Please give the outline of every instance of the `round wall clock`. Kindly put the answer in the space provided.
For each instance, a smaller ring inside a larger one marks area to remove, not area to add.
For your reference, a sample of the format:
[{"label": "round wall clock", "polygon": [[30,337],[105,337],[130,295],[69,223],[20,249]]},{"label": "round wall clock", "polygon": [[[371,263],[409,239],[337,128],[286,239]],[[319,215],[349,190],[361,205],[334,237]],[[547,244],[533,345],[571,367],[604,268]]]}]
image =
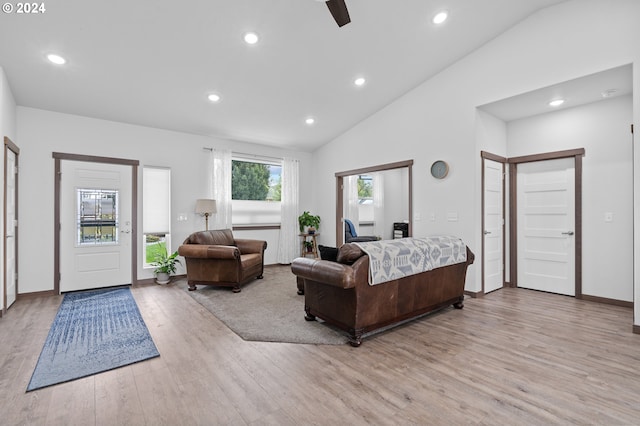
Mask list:
[{"label": "round wall clock", "polygon": [[438,179],[442,179],[446,177],[449,171],[449,167],[448,163],[442,160],[437,160],[432,164],[431,168],[431,172],[432,176]]}]

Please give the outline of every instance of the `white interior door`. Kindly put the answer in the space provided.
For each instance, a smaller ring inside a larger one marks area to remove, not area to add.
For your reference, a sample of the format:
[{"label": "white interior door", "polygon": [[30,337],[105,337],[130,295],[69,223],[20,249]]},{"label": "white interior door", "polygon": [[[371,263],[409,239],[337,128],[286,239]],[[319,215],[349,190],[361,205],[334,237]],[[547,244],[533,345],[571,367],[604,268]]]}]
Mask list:
[{"label": "white interior door", "polygon": [[60,189],[61,193],[60,214],[60,291],[64,292],[129,284],[132,282],[131,259],[131,167],[126,165],[73,161],[61,161],[62,175]]},{"label": "white interior door", "polygon": [[575,296],[575,241],[574,237],[575,215],[575,158],[567,158],[519,164],[517,170],[517,254],[517,283],[519,287]]},{"label": "white interior door", "polygon": [[5,252],[6,266],[4,279],[6,287],[6,302],[5,307],[8,308],[15,302],[17,293],[17,266],[16,247],[17,219],[16,215],[17,185],[17,154],[9,149],[5,149],[6,155],[6,161],[5,204],[6,208],[5,225],[6,234],[5,237]]},{"label": "white interior door", "polygon": [[504,252],[503,236],[504,214],[503,191],[503,183],[504,175],[502,162],[501,163],[484,158],[484,228],[483,232],[484,244],[483,263],[484,261],[484,292],[488,293],[503,287],[504,283]]}]

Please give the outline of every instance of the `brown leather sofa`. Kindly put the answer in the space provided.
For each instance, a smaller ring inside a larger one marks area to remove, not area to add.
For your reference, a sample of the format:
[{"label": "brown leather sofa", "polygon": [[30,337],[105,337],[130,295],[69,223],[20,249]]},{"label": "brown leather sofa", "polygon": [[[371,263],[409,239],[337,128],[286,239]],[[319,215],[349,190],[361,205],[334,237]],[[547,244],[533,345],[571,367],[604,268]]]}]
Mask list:
[{"label": "brown leather sofa", "polygon": [[185,258],[189,291],[197,290],[196,284],[232,287],[232,292],[241,292],[240,286],[245,283],[255,278],[259,279],[263,278],[264,262],[264,252],[267,246],[267,241],[246,239],[234,239],[231,229],[222,229],[196,232],[190,235],[178,249],[178,253]]},{"label": "brown leather sofa", "polygon": [[372,286],[368,284],[369,258],[356,244],[346,244],[339,248],[337,262],[305,258],[296,258],[292,264],[292,272],[304,282],[305,310],[305,319],[312,321],[317,317],[348,332],[351,346],[360,346],[363,334],[452,305],[459,310],[463,307],[465,278],[468,266],[474,262],[474,255],[467,246],[467,261]]}]

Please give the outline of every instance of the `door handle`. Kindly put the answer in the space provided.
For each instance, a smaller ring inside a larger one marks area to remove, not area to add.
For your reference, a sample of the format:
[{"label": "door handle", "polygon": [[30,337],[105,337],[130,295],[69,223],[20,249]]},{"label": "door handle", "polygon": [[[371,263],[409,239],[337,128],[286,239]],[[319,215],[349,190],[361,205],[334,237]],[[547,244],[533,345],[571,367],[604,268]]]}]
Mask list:
[{"label": "door handle", "polygon": [[566,235],[570,236],[574,235],[574,232],[573,231],[570,231],[566,232],[562,232],[562,235]]},{"label": "door handle", "polygon": [[490,231],[486,231],[485,229],[484,234],[485,235],[491,234],[491,232]]}]

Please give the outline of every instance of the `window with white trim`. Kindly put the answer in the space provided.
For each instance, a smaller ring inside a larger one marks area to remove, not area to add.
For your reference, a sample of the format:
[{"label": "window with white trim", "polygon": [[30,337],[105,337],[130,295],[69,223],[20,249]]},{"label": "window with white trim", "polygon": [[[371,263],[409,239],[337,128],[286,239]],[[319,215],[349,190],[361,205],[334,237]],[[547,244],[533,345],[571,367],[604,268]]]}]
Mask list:
[{"label": "window with white trim", "polygon": [[279,225],[281,220],[281,183],[282,164],[276,160],[246,159],[234,156],[232,163],[232,221],[234,226],[251,225]]}]

